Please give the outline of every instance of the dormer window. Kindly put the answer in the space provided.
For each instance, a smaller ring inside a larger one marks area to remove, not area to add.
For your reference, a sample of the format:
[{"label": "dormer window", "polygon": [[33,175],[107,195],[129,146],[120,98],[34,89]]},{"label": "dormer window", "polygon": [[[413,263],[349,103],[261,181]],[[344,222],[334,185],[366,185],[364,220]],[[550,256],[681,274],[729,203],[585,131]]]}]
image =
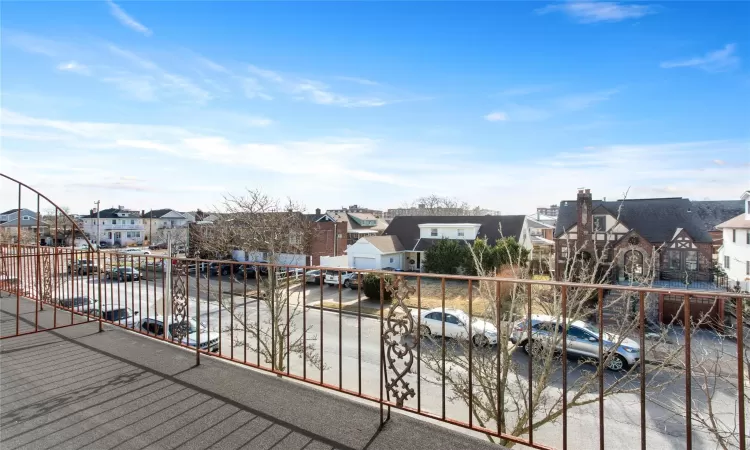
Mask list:
[{"label": "dormer window", "polygon": [[436,228],[431,228],[430,232],[430,236],[433,237],[437,237],[438,235],[438,229]]},{"label": "dormer window", "polygon": [[464,230],[462,229],[457,229],[457,236],[462,237],[464,237]]}]

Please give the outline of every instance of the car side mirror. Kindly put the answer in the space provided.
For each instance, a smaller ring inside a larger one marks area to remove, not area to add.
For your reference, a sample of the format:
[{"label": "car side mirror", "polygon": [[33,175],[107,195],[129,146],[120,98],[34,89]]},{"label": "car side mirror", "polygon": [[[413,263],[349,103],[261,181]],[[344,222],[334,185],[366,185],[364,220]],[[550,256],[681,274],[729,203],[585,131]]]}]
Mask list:
[{"label": "car side mirror", "polygon": [[591,336],[587,339],[591,342],[598,342],[598,338]]}]

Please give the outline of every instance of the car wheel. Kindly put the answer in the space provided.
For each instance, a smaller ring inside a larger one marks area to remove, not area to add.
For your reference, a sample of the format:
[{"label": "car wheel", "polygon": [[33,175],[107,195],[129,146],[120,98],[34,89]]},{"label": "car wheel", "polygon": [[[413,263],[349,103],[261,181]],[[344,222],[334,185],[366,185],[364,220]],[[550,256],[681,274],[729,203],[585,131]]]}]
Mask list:
[{"label": "car wheel", "polygon": [[420,336],[423,337],[427,337],[431,336],[431,331],[429,327],[425,325],[421,325],[419,331],[420,329]]},{"label": "car wheel", "polygon": [[489,341],[487,337],[485,335],[481,334],[477,334],[476,336],[475,334],[472,340],[475,346],[478,347],[485,347],[489,345]]},{"label": "car wheel", "polygon": [[343,286],[346,288],[350,288],[351,286],[351,281],[347,279],[347,280],[344,281]]},{"label": "car wheel", "polygon": [[528,340],[524,342],[523,347],[524,350],[528,355],[533,356],[537,355],[541,352],[542,348],[542,344],[538,341],[534,340]]},{"label": "car wheel", "polygon": [[609,361],[607,365],[607,369],[613,371],[620,371],[628,368],[627,360],[626,362],[625,358],[618,354],[614,354]]}]

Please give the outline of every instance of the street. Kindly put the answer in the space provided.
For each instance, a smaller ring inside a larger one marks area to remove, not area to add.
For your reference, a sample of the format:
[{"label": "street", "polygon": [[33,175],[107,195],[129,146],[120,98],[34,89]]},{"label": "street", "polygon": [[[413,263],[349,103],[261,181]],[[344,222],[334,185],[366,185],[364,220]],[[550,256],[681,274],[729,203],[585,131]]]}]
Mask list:
[{"label": "street", "polygon": [[[290,286],[291,322],[288,338],[292,343],[306,335],[308,363],[303,367],[302,351],[291,353],[284,371],[316,382],[321,381],[321,368],[311,362],[318,355],[323,364],[322,382],[378,398],[381,394],[381,333],[380,320],[306,307],[303,319],[302,288]],[[209,330],[220,333],[220,352],[224,356],[270,368],[270,362],[256,352],[257,344],[270,345],[270,336],[253,340],[252,326],[260,322],[262,331],[270,330],[271,316],[267,303],[244,295],[244,284],[226,278],[190,278],[187,308],[189,317],[195,318],[199,299],[200,312],[199,319]],[[631,388],[632,392],[616,394],[605,399],[605,444],[614,448],[639,446],[640,404],[637,382]],[[164,314],[164,290],[160,279],[129,282],[114,282],[102,279],[101,288],[106,305],[125,306],[139,312],[138,318]],[[406,401],[407,406],[441,416],[443,410],[442,375],[429,369],[423,361],[416,360],[411,370],[403,379],[415,390],[416,396]],[[684,448],[685,420],[648,401],[646,413],[646,442],[650,448]],[[568,440],[580,449],[599,448],[598,402],[569,409],[568,416]],[[469,422],[468,406],[460,401],[447,383],[445,401],[445,418]],[[555,422],[547,423],[534,431],[535,441],[557,447],[562,446],[561,417]],[[74,277],[73,282],[67,277],[68,292],[97,298],[100,285],[97,278]],[[731,388],[718,386],[714,408],[718,405],[726,409],[717,412],[731,418],[735,411],[736,396]],[[684,396],[684,378],[680,377],[659,393],[659,401],[666,403],[679,402]],[[566,381],[570,389],[582,375],[594,367],[570,363]],[[550,398],[558,398],[562,389],[562,373],[560,369],[549,381],[546,388]],[[320,285],[307,285],[304,296],[307,303],[320,301]],[[323,286],[323,298],[338,301],[339,289]],[[694,443],[708,446],[711,440],[694,428]],[[357,290],[341,289],[342,301],[356,299]],[[438,347],[424,337],[421,351],[426,352]],[[518,350],[513,357],[524,368],[527,356]],[[607,371],[604,384],[609,385],[620,375]],[[546,406],[541,406],[534,420],[544,419]],[[248,281],[247,292],[254,292],[256,285]],[[496,425],[491,421],[484,425],[492,430]],[[521,372],[520,385],[528,382]],[[286,323],[285,309],[279,322]],[[701,393],[696,391],[693,399],[700,398]],[[584,395],[595,399],[595,392]],[[395,376],[390,371],[387,376],[391,379]],[[417,369],[422,377],[418,381]],[[223,307],[219,302],[220,293]]]}]

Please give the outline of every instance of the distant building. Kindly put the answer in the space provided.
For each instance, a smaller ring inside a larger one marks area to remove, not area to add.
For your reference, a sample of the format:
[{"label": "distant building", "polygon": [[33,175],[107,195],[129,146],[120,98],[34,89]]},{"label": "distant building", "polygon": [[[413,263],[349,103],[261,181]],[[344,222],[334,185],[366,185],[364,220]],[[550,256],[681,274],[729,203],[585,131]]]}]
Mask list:
[{"label": "distant building", "polygon": [[372,214],[378,218],[382,218],[384,214],[382,210],[376,210],[358,206],[360,205],[351,205],[346,208],[342,206],[340,209],[330,209],[325,212],[333,214],[351,213]]},{"label": "distant building", "polygon": [[428,207],[424,204],[420,204],[416,207],[398,208],[388,209],[383,218],[389,221],[398,216],[434,216],[438,217],[449,216],[489,216],[487,215],[497,216],[501,215],[500,211],[476,208],[458,208],[436,207]]},{"label": "distant building", "polygon": [[559,207],[558,205],[551,205],[548,207],[539,207],[536,209],[538,214],[551,217],[558,217]]}]

